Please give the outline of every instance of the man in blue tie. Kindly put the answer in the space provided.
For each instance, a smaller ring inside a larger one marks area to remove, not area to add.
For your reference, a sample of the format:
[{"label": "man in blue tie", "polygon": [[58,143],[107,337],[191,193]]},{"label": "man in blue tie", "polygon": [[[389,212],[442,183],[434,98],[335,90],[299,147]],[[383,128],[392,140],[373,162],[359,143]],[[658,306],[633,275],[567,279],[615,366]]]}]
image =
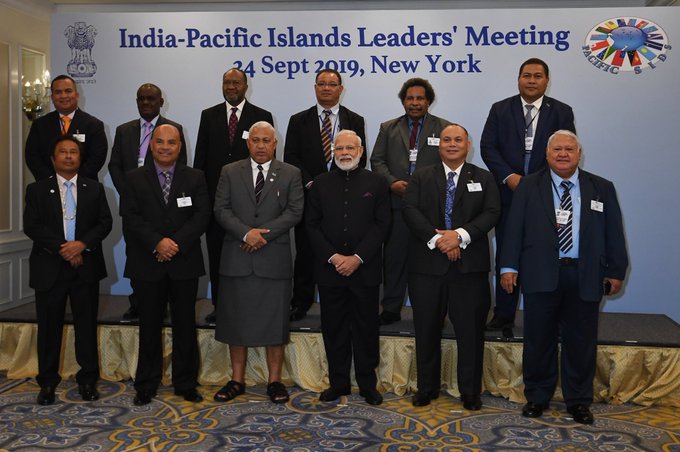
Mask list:
[{"label": "man in blue tie", "polygon": [[96,383],[99,377],[97,341],[97,316],[99,296],[99,281],[107,275],[101,244],[112,228],[112,219],[102,184],[79,174],[83,145],[75,138],[66,134],[57,139],[52,156],[55,175],[29,185],[26,190],[26,203],[24,213],[24,232],[34,241],[29,261],[29,286],[35,289],[38,330],[38,374],[36,379],[41,388],[36,402],[41,405],[54,404],[56,387],[60,381],[59,369],[66,300],[70,300],[74,326],[76,359],[80,367],[76,375],[80,395],[85,402],[99,399]]},{"label": "man in blue tie", "polygon": [[525,298],[524,327],[523,374],[527,402],[522,411],[525,417],[540,417],[552,398],[558,379],[558,339],[562,340],[560,368],[562,392],[568,411],[578,423],[593,424],[593,416],[589,409],[593,399],[593,379],[595,375],[599,305],[603,295],[614,295],[620,291],[628,263],[621,213],[613,183],[578,168],[581,155],[581,145],[576,135],[569,130],[559,130],[549,137],[546,153],[548,167],[524,178],[517,188],[509,214],[504,239],[506,244],[500,257],[501,286],[509,293],[517,290],[516,286],[520,283]]},{"label": "man in blue tie", "polygon": [[439,138],[440,163],[416,170],[412,176],[404,195],[403,218],[410,231],[407,262],[409,291],[413,310],[416,344],[418,390],[413,399],[413,406],[425,406],[439,396],[441,365],[441,327],[447,312],[455,330],[458,351],[457,380],[463,406],[466,410],[480,410],[485,321],[490,307],[490,294],[489,277],[490,265],[488,232],[496,225],[500,215],[500,201],[497,187],[491,173],[465,161],[471,144],[466,129],[453,123],[443,129]]}]

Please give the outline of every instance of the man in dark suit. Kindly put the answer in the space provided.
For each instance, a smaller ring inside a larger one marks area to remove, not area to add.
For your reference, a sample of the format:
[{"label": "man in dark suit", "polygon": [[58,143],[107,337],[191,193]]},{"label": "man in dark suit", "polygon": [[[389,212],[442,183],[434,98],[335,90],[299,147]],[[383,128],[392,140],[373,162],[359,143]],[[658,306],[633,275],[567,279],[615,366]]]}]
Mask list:
[{"label": "man in dark suit", "polygon": [[289,315],[292,286],[292,254],[290,242],[290,229],[302,219],[304,198],[299,169],[275,159],[277,141],[275,128],[265,120],[251,125],[247,141],[250,157],[223,167],[215,199],[214,216],[225,231],[220,270],[220,299],[217,306],[216,340],[229,344],[232,373],[232,379],[214,395],[214,400],[224,403],[245,392],[245,376],[248,347],[265,346],[268,374],[267,393],[273,403],[286,403],[290,397],[281,380],[281,375],[285,346],[289,338]]},{"label": "man in dark suit", "polygon": [[500,218],[500,200],[497,188],[490,173],[465,161],[471,144],[467,132],[461,125],[448,125],[441,133],[439,144],[441,163],[417,170],[412,177],[404,195],[404,220],[411,232],[408,247],[409,292],[413,310],[416,344],[418,390],[413,399],[413,406],[426,406],[439,395],[441,366],[441,332],[442,322],[447,312],[454,327],[458,351],[457,380],[464,408],[468,410],[479,410],[483,368],[484,328],[490,305],[489,271],[490,265],[488,234]]},{"label": "man in dark suit", "polygon": [[[211,206],[214,206],[215,195],[222,167],[227,164],[247,158],[249,154],[246,143],[249,128],[256,122],[265,121],[273,125],[272,113],[250,103],[244,98],[249,85],[246,74],[238,68],[232,68],[223,74],[222,91],[225,101],[202,111],[199,127],[193,167],[202,170],[205,174]],[[206,232],[206,241],[208,253],[212,303],[215,307],[218,298],[220,261],[224,232],[213,216]],[[214,311],[206,317],[206,321],[214,324],[216,313]]]},{"label": "man in dark suit", "polygon": [[496,228],[496,283],[494,316],[487,326],[488,329],[497,329],[512,328],[519,297],[519,290],[509,294],[501,288],[498,260],[502,253],[504,230],[514,191],[522,177],[544,168],[546,163],[544,150],[549,136],[557,130],[564,129],[575,131],[573,111],[570,106],[545,95],[549,80],[549,68],[545,62],[537,58],[531,58],[520,65],[518,80],[519,94],[500,101],[492,105],[480,141],[481,155],[485,163],[496,179],[501,194],[502,210],[501,219]]},{"label": "man in dark suit", "polygon": [[94,180],[98,180],[98,172],[103,166],[107,156],[108,146],[103,123],[98,119],[86,113],[78,108],[79,95],[75,81],[70,76],[60,75],[51,80],[51,97],[55,110],[33,122],[26,142],[25,153],[26,164],[33,175],[36,181],[44,180],[56,174],[51,160],[54,141],[62,135],[68,133],[83,143],[83,153],[79,174]]},{"label": "man in dark suit", "polygon": [[336,169],[316,177],[309,193],[305,216],[308,236],[314,253],[314,268],[320,296],[322,331],[329,369],[330,387],[320,394],[320,401],[332,401],[351,392],[350,368],[354,356],[354,369],[361,394],[370,405],[380,405],[383,399],[377,388],[376,369],[379,363],[379,286],[382,279],[382,245],[388,233],[391,220],[389,191],[384,178],[360,167],[360,159],[363,153],[360,137],[352,130],[342,130],[335,136],[334,157]]},{"label": "man in dark suit", "polygon": [[[341,105],[340,98],[344,88],[341,76],[336,70],[324,69],[317,73],[315,81],[315,90],[317,105],[293,115],[289,120],[284,149],[284,160],[300,169],[306,195],[308,193],[316,176],[327,172],[334,168],[333,149],[334,138],[340,130],[352,130],[365,142],[365,123],[363,117]],[[290,318],[293,321],[303,319],[314,301],[315,282],[312,263],[314,256],[307,236],[305,222],[300,222],[295,229],[296,255],[294,267],[294,284]],[[363,168],[366,164],[366,152],[361,157],[359,165]]]},{"label": "man in dark suit", "polygon": [[417,169],[440,162],[438,147],[440,133],[449,121],[430,114],[429,109],[435,98],[435,93],[430,83],[422,78],[411,78],[402,85],[399,96],[406,114],[382,123],[378,135],[371,157],[371,167],[373,171],[384,176],[390,186],[392,210],[392,228],[384,249],[384,278],[382,306],[383,310],[380,316],[381,324],[391,324],[401,319],[401,310],[406,293],[407,283],[406,268],[408,229],[402,218],[402,196],[408,185],[412,173]]},{"label": "man in dark suit", "polygon": [[[137,92],[136,102],[140,118],[129,121],[117,127],[108,168],[114,185],[120,196],[123,190],[127,188],[124,177],[127,172],[151,162],[153,159],[149,150],[150,138],[154,127],[164,124],[170,124],[179,129],[181,144],[180,162],[186,164],[187,160],[186,147],[181,125],[165,118],[159,114],[164,102],[160,88],[153,84],[147,83],[140,86]],[[122,317],[127,320],[138,318],[137,301],[134,292],[129,297],[130,306]]]},{"label": "man in dark suit", "polygon": [[593,379],[595,375],[599,305],[603,295],[614,295],[620,291],[628,263],[621,213],[614,186],[610,181],[577,168],[581,155],[581,144],[573,131],[559,130],[549,138],[546,153],[548,167],[524,178],[517,188],[509,214],[504,239],[506,243],[501,254],[501,285],[508,292],[515,291],[519,280],[524,294],[524,330],[523,375],[527,403],[523,409],[523,416],[540,417],[553,395],[558,379],[558,337],[561,338],[561,387],[567,410],[577,423],[593,424],[593,416],[589,409],[593,399]]},{"label": "man in dark suit", "polygon": [[56,175],[31,184],[27,188],[24,215],[24,232],[34,241],[29,261],[29,286],[35,289],[38,330],[38,374],[36,378],[41,388],[36,401],[41,405],[51,405],[55,399],[55,389],[60,381],[59,369],[66,298],[69,297],[74,321],[76,358],[80,368],[76,375],[82,400],[91,401],[99,399],[96,383],[99,377],[97,338],[97,318],[99,295],[99,281],[107,275],[101,244],[112,228],[112,217],[106,200],[104,188],[101,184],[78,173],[83,152],[81,142],[70,136],[58,137],[53,149],[52,161]]},{"label": "man in dark suit", "polygon": [[195,321],[195,306],[199,277],[205,273],[200,238],[205,231],[210,217],[210,206],[204,174],[179,162],[181,143],[179,129],[169,124],[156,126],[151,138],[152,161],[128,173],[126,179],[129,189],[124,190],[121,205],[124,233],[127,240],[127,257],[124,275],[132,280],[135,291],[139,298],[139,343],[138,364],[135,380],[135,405],[149,404],[161,381],[163,364],[162,323],[166,305],[169,300],[172,323],[172,381],[176,394],[191,402],[200,402],[203,398],[196,390],[199,360]]}]

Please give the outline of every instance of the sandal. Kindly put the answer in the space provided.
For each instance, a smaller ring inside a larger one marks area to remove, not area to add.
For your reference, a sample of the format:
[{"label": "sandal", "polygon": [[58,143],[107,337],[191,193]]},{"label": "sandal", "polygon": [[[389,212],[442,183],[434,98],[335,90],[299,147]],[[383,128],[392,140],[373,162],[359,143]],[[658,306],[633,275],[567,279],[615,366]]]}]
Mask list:
[{"label": "sandal", "polygon": [[231,380],[214,395],[214,400],[218,402],[228,402],[236,397],[245,393],[245,384],[237,382],[238,381]]},{"label": "sandal", "polygon": [[267,394],[272,402],[278,404],[285,403],[289,401],[289,395],[287,391],[285,386],[279,381],[268,383],[267,388]]}]

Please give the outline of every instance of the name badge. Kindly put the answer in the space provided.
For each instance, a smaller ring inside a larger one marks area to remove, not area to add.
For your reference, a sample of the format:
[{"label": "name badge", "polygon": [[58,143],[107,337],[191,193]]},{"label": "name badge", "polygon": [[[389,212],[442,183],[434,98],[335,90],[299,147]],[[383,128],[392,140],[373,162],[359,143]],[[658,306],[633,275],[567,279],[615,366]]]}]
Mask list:
[{"label": "name badge", "polygon": [[145,161],[145,158],[141,157],[138,157],[138,163],[137,161],[138,167],[139,167],[143,166]]},{"label": "name badge", "polygon": [[242,139],[243,139],[247,140],[249,137],[249,132],[245,130],[244,130],[242,134]]},{"label": "name badge", "polygon": [[532,136],[530,137],[525,137],[525,150],[529,150],[529,151],[533,149],[533,143],[534,137]]},{"label": "name badge", "polygon": [[78,133],[72,135],[74,139],[75,139],[82,143],[85,143],[86,138],[85,134],[78,134]]},{"label": "name badge", "polygon": [[409,150],[409,162],[414,163],[417,161],[418,149],[413,149]]},{"label": "name badge", "polygon": [[556,209],[555,208],[556,220],[558,225],[565,225],[567,224],[572,212],[570,210]]},{"label": "name badge", "polygon": [[471,182],[467,184],[468,191],[471,192],[481,192],[482,190],[482,188],[481,183],[477,183]]},{"label": "name badge", "polygon": [[440,143],[440,139],[436,137],[428,137],[427,140],[427,144],[430,146],[436,146],[438,147]]},{"label": "name badge", "polygon": [[186,197],[177,198],[177,205],[179,208],[192,206],[192,202],[191,197],[188,197],[184,196]]},{"label": "name badge", "polygon": [[603,212],[604,208],[604,204],[602,202],[594,200],[591,200],[591,210],[593,210],[599,212]]}]

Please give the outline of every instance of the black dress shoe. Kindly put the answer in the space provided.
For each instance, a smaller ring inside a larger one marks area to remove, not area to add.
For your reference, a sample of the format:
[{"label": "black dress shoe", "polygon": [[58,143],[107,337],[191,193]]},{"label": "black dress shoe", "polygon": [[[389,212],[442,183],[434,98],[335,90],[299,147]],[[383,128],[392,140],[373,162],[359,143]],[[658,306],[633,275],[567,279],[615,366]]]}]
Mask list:
[{"label": "black dress shoe", "polygon": [[544,410],[548,408],[548,404],[544,404],[531,402],[527,402],[522,409],[522,415],[526,417],[533,418],[537,418],[542,416]]},{"label": "black dress shoe", "polygon": [[306,317],[307,313],[307,311],[299,307],[291,306],[290,310],[289,319],[291,321],[298,321]]},{"label": "black dress shoe", "polygon": [[124,312],[123,317],[123,319],[127,320],[131,320],[138,319],[139,316],[137,308],[133,306],[131,306]]},{"label": "black dress shoe", "polygon": [[384,311],[380,314],[379,319],[380,325],[388,325],[392,324],[401,320],[401,317],[399,313],[396,313],[388,311],[382,310]]},{"label": "black dress shoe", "polygon": [[134,405],[139,406],[147,405],[147,404],[151,403],[152,399],[152,395],[148,393],[138,391],[135,396],[133,400]]},{"label": "black dress shoe", "polygon": [[216,324],[216,311],[215,308],[212,312],[205,317],[205,322],[209,324]]},{"label": "black dress shoe", "polygon": [[494,314],[492,320],[488,322],[486,326],[486,330],[502,330],[508,328],[514,328],[514,319],[498,314]]},{"label": "black dress shoe", "polygon": [[578,404],[567,408],[567,412],[572,415],[575,422],[587,425],[593,424],[594,420],[593,415],[588,406],[582,404]]},{"label": "black dress shoe", "polygon": [[374,387],[369,389],[360,391],[360,394],[365,400],[368,404],[376,406],[382,404],[383,400],[382,396]]},{"label": "black dress shoe", "polygon": [[412,401],[413,406],[418,407],[426,406],[430,404],[432,400],[439,398],[439,391],[430,391],[432,392],[424,391],[417,391],[415,395],[413,396]]},{"label": "black dress shoe", "polygon": [[461,395],[461,400],[465,409],[471,411],[476,411],[481,409],[482,405],[481,399],[479,394],[471,395],[466,395]]},{"label": "black dress shoe", "polygon": [[175,395],[183,396],[185,401],[195,403],[199,403],[203,401],[203,396],[194,388],[184,390],[175,390]]},{"label": "black dress shoe", "polygon": [[91,383],[88,383],[79,385],[79,393],[81,396],[83,401],[94,401],[99,399],[100,395],[96,388],[95,384]]},{"label": "black dress shoe", "polygon": [[341,389],[330,387],[322,392],[319,397],[319,400],[323,402],[331,402],[336,400],[343,395],[349,395],[352,391],[349,389]]},{"label": "black dress shoe", "polygon": [[37,403],[44,406],[53,404],[55,400],[55,387],[49,386],[44,386],[46,387],[41,387],[40,391],[37,397]]}]

